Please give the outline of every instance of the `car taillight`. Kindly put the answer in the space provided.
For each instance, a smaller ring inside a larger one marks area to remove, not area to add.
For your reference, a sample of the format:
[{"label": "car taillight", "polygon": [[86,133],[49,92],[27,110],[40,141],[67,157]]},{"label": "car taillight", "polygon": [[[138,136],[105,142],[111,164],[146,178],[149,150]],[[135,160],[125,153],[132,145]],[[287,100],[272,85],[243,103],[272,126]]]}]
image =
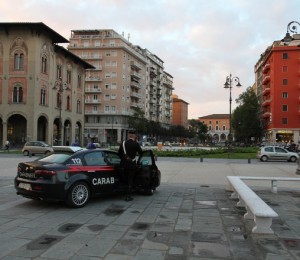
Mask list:
[{"label": "car taillight", "polygon": [[36,170],[35,173],[35,175],[51,176],[52,176],[56,175],[56,171],[46,170]]}]

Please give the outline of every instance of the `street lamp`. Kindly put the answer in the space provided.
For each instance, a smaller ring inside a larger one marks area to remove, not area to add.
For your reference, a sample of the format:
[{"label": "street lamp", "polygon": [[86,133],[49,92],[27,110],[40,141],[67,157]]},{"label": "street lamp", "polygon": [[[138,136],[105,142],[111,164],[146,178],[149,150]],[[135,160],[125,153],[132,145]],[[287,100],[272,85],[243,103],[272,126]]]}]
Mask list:
[{"label": "street lamp", "polygon": [[[297,26],[300,26],[300,23],[296,21],[294,21],[290,22],[287,26],[287,31],[286,35],[283,40],[286,43],[290,43],[288,42],[292,41],[293,38],[291,37],[290,32],[293,33],[297,33]],[[295,24],[297,25],[292,25]]]},{"label": "street lamp", "polygon": [[231,110],[232,96],[231,91],[232,87],[232,83],[235,82],[237,87],[241,87],[240,81],[238,77],[232,77],[231,73],[230,75],[226,77],[226,81],[224,85],[224,86],[225,89],[229,89],[230,94],[229,99],[229,129],[229,133],[228,138],[231,143],[232,139],[232,135],[231,130],[232,130],[231,125]]},{"label": "street lamp", "polygon": [[66,90],[68,89],[64,87],[67,86],[67,83],[64,83],[60,77],[59,79],[57,79],[54,85],[53,89],[57,89],[57,102],[59,110],[59,123],[57,133],[57,139],[56,137],[58,143],[56,143],[62,145],[62,97],[64,90]]}]

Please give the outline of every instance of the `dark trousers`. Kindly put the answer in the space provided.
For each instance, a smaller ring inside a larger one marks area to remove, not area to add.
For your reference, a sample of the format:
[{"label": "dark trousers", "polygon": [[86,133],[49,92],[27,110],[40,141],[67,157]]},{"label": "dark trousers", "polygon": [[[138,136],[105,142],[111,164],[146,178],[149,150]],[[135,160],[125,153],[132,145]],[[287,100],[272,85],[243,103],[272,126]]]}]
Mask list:
[{"label": "dark trousers", "polygon": [[133,161],[128,160],[126,163],[125,168],[125,172],[127,188],[127,195],[130,196],[132,191],[132,188],[134,183],[134,179],[136,171],[136,163]]}]

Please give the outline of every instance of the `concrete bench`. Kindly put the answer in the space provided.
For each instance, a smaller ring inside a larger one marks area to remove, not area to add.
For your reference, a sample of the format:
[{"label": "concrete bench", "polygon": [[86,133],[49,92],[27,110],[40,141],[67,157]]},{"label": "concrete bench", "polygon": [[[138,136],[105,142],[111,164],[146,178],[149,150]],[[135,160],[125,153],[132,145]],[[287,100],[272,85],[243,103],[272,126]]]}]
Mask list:
[{"label": "concrete bench", "polygon": [[250,188],[241,180],[239,176],[227,176],[227,178],[234,191],[230,198],[237,198],[240,200],[237,204],[238,207],[245,207],[247,211],[244,216],[244,219],[250,219],[254,220],[255,224],[252,230],[252,233],[267,234],[272,234],[274,233],[271,227],[272,223],[272,219],[278,217],[278,214],[268,205]]},{"label": "concrete bench", "polygon": [[276,193],[277,193],[278,188],[277,183],[279,181],[300,181],[300,177],[298,178],[291,177],[293,178],[285,177],[267,177],[245,176],[236,176],[243,180],[270,180],[271,182],[271,192]]}]

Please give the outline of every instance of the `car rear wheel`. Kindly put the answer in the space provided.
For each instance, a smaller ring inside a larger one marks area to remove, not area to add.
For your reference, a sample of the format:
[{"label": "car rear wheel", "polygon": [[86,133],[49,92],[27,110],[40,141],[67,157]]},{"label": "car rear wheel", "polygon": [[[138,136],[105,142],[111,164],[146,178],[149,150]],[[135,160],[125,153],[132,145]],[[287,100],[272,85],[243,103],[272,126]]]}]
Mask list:
[{"label": "car rear wheel", "polygon": [[23,154],[24,156],[28,156],[29,155],[29,151],[25,150],[24,149]]},{"label": "car rear wheel", "polygon": [[268,157],[264,155],[264,156],[261,157],[261,161],[265,162],[268,161]]},{"label": "car rear wheel", "polygon": [[75,208],[79,208],[85,206],[89,200],[90,198],[90,190],[87,184],[83,182],[77,182],[79,183],[75,183],[70,189],[68,193],[67,202],[68,205]]},{"label": "car rear wheel", "polygon": [[298,159],[294,156],[293,155],[290,159],[290,162],[296,162],[297,160]]}]

